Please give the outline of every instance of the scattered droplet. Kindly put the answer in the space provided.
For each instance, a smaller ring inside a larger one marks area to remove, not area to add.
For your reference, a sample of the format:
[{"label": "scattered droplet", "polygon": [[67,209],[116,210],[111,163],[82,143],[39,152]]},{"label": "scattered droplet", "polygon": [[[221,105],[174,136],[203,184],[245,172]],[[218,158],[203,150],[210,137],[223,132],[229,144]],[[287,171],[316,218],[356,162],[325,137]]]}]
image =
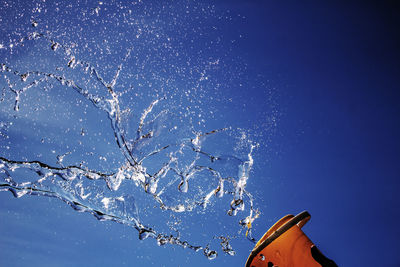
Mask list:
[{"label": "scattered droplet", "polygon": [[166,239],[163,237],[159,237],[158,236],[157,241],[158,246],[162,246],[168,243],[167,239]]},{"label": "scattered droplet", "polygon": [[74,56],[72,56],[69,61],[67,65],[69,66],[67,67],[74,68],[76,67],[76,60]]},{"label": "scattered droplet", "polygon": [[210,250],[207,246],[204,250],[204,255],[210,260],[212,260],[216,258],[217,256],[217,252],[213,250]]},{"label": "scattered droplet", "polygon": [[54,51],[56,51],[59,46],[59,43],[55,42],[51,45],[51,49]]},{"label": "scattered droplet", "polygon": [[154,232],[153,232],[150,230],[144,229],[140,229],[139,232],[139,239],[142,240],[143,240],[151,236],[154,236]]},{"label": "scattered droplet", "polygon": [[187,180],[183,180],[178,186],[178,190],[183,193],[187,193],[188,189],[188,184]]},{"label": "scattered droplet", "polygon": [[27,78],[29,77],[29,73],[24,73],[26,74],[23,74],[19,77],[21,77],[21,81],[26,82]]}]

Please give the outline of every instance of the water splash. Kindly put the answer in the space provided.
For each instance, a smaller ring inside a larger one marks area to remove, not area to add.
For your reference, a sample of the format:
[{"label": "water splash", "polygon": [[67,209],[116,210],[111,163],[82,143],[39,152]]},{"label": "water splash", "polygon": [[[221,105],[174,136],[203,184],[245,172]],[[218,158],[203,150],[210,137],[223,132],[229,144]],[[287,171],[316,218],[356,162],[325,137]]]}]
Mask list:
[{"label": "water splash", "polygon": [[[136,3],[129,6],[115,0],[108,8],[116,8],[116,12],[103,17],[103,7],[84,7],[74,19],[78,20],[72,32],[59,22],[52,25],[48,19],[72,16],[74,12],[58,10],[58,16],[38,17],[28,23],[29,30],[19,29],[9,34],[10,43],[2,48],[1,77],[2,96],[0,100],[1,117],[0,132],[1,145],[0,162],[0,191],[9,191],[16,197],[33,195],[57,198],[77,211],[90,213],[100,221],[114,221],[137,229],[139,239],[154,238],[159,246],[170,244],[203,252],[208,259],[214,259],[219,254],[209,245],[197,245],[196,231],[211,229],[207,232],[210,243],[219,238],[222,252],[232,256],[236,253],[229,242],[228,233],[251,229],[251,223],[259,216],[253,205],[253,199],[246,187],[254,161],[252,155],[256,145],[242,135],[236,128],[223,125],[219,128],[209,128],[207,117],[211,122],[217,113],[210,99],[210,89],[218,89],[220,82],[213,80],[220,71],[227,72],[230,68],[221,68],[224,56],[212,53],[218,46],[220,36],[212,36],[202,45],[190,48],[178,34],[169,32],[171,24],[179,25],[194,42],[201,32],[208,32],[214,25],[205,25],[203,29],[186,28],[185,22],[178,21],[175,9],[171,7]],[[193,4],[188,9],[207,18],[216,18],[212,7]],[[212,227],[216,220],[221,224],[228,222],[236,227],[221,233],[212,232],[220,227]],[[189,218],[193,214],[198,214],[202,222],[194,228]],[[234,149],[240,138],[247,150],[243,153]],[[49,12],[43,2],[33,10],[43,10],[42,14]],[[29,139],[23,148],[18,148],[19,141]],[[81,22],[90,26],[86,32],[79,26]],[[118,22],[119,28],[112,28],[113,22]],[[132,15],[132,9],[136,9],[136,16]]]}]

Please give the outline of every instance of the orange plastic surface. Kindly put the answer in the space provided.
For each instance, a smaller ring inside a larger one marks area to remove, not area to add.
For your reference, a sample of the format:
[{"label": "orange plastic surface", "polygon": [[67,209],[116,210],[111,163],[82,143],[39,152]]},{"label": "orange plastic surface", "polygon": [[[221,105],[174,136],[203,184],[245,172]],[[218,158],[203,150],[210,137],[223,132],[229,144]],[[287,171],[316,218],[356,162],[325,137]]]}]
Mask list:
[{"label": "orange plastic surface", "polygon": [[[302,232],[301,227],[309,220],[309,216],[285,231],[258,253],[254,257],[248,266],[253,267],[269,267],[273,266],[286,267],[321,267],[321,265],[315,261],[311,253],[311,248],[313,245],[312,241]],[[266,232],[262,238],[258,242],[255,247],[255,249],[260,246],[263,242],[285,226],[293,219],[294,215],[287,215],[280,220]]]}]

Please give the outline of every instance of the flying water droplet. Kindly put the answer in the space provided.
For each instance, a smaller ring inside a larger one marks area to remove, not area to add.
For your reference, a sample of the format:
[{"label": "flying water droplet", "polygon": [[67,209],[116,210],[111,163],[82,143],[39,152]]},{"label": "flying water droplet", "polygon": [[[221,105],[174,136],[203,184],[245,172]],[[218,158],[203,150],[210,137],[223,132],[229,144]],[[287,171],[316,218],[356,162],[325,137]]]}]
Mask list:
[{"label": "flying water droplet", "polygon": [[178,186],[179,191],[183,193],[187,193],[188,189],[188,183],[186,179],[184,179]]},{"label": "flying water droplet", "polygon": [[21,81],[26,82],[27,78],[29,77],[29,73],[24,73],[26,74],[22,74],[21,77]]},{"label": "flying water droplet", "polygon": [[55,51],[58,49],[59,45],[59,43],[55,42],[53,43],[52,43],[51,48],[54,52]]},{"label": "flying water droplet", "polygon": [[72,68],[72,69],[76,67],[77,61],[76,63],[76,58],[73,56],[72,56],[69,61],[67,65],[68,67]]},{"label": "flying water droplet", "polygon": [[147,229],[140,229],[139,232],[139,239],[142,240],[147,239],[149,237],[154,237],[155,235],[156,234],[152,231]]},{"label": "flying water droplet", "polygon": [[167,239],[161,236],[158,236],[157,238],[157,242],[158,246],[162,246],[168,243]]},{"label": "flying water droplet", "polygon": [[210,260],[212,260],[216,258],[218,254],[217,253],[216,251],[212,250],[209,249],[208,246],[203,250],[205,251],[203,251],[205,256]]}]

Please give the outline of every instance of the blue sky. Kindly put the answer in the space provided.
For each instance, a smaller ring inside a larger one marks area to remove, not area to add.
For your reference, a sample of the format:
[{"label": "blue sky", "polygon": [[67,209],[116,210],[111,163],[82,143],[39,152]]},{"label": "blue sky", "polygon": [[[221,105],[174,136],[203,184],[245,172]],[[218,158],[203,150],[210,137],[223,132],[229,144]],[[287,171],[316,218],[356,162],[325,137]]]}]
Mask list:
[{"label": "blue sky", "polygon": [[[183,131],[158,137],[161,144],[186,136],[191,130],[204,131],[232,126],[234,136],[247,135],[240,148],[232,151],[232,143],[238,139],[225,135],[205,143],[204,147],[216,154],[232,153],[243,161],[247,160],[249,141],[260,144],[253,154],[254,163],[246,188],[254,197],[255,206],[262,213],[254,224],[254,236],[257,240],[277,220],[287,214],[308,210],[312,217],[303,230],[320,249],[340,266],[398,266],[400,262],[397,240],[400,236],[396,223],[398,216],[396,194],[399,188],[399,85],[399,45],[398,22],[399,6],[391,1],[358,3],[354,1],[331,3],[312,1],[304,3],[281,3],[270,1],[240,1],[169,2],[164,6],[151,0],[128,5],[131,11],[116,8],[117,2],[68,5],[62,2],[47,3],[18,1],[13,5],[0,7],[1,43],[8,48],[0,49],[0,62],[20,71],[37,70],[52,72],[79,81],[96,94],[103,94],[100,86],[75,69],[65,67],[69,59],[61,50],[54,52],[47,48],[46,40],[26,41],[24,46],[10,49],[8,45],[35,31],[46,32],[50,38],[70,47],[76,57],[90,62],[100,70],[105,80],[110,81],[129,48],[133,50],[125,63],[115,90],[121,93],[121,107],[132,109],[132,120],[126,119],[124,128],[130,137],[135,135],[134,123],[151,101],[165,95],[167,99],[154,109],[156,113],[166,106],[172,111],[149,127],[156,129],[178,125]],[[253,245],[241,235],[231,241],[237,256],[227,256],[215,245],[219,256],[211,262],[201,253],[170,245],[159,247],[154,239],[139,240],[135,229],[113,222],[100,222],[88,213],[79,213],[58,199],[26,195],[17,199],[8,192],[0,192],[1,214],[0,265],[30,266],[146,266],[243,266]],[[15,160],[39,160],[57,166],[57,155],[73,151],[65,156],[64,164],[78,164],[83,161],[92,168],[105,172],[112,171],[123,162],[105,113],[87,104],[80,94],[58,85],[46,89],[41,85],[21,96],[21,111],[14,112],[14,95],[7,87],[7,81],[3,77],[0,84],[6,95],[0,103],[1,115],[0,156]],[[204,214],[193,212],[182,216],[182,234],[203,246],[210,241],[210,234],[235,233],[240,229],[235,219],[209,211]],[[123,187],[140,203],[139,214],[146,224],[168,230],[163,220],[170,215],[151,209],[153,201],[145,199],[146,194]],[[169,201],[181,201],[181,194],[168,191]],[[228,197],[214,206],[223,210],[230,201]],[[101,190],[101,185],[88,185],[88,190]],[[209,189],[212,182],[196,185]],[[235,173],[237,166],[225,165]],[[187,115],[182,121],[179,112]],[[38,22],[37,27],[32,27],[32,21]],[[149,148],[143,144],[143,153]]]}]

